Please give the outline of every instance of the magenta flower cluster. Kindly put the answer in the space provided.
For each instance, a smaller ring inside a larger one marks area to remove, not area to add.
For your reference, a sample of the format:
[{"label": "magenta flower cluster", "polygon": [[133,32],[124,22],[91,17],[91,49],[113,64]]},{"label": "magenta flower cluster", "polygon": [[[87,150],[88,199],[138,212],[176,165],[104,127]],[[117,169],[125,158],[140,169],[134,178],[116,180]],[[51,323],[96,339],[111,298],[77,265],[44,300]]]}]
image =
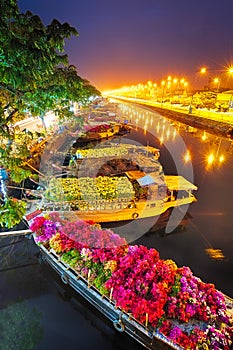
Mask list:
[{"label": "magenta flower cluster", "polygon": [[[156,329],[177,344],[186,349],[216,349],[230,350],[232,343],[232,321],[227,312],[225,299],[222,293],[216,290],[215,285],[205,283],[195,276],[188,267],[178,268],[173,260],[161,260],[156,249],[149,249],[145,246],[129,245],[125,240],[110,230],[104,230],[93,222],[78,221],[72,222],[61,219],[57,213],[52,213],[47,217],[36,217],[30,228],[35,232],[37,243],[49,242],[50,246],[59,254],[66,254],[71,251],[77,251],[81,259],[85,262],[86,277],[88,273],[88,266],[92,267],[98,264],[99,268],[103,265],[102,271],[108,268],[109,274],[105,283],[101,288],[104,292],[108,291],[115,305],[144,325]],[[188,326],[192,324],[191,330]]]}]

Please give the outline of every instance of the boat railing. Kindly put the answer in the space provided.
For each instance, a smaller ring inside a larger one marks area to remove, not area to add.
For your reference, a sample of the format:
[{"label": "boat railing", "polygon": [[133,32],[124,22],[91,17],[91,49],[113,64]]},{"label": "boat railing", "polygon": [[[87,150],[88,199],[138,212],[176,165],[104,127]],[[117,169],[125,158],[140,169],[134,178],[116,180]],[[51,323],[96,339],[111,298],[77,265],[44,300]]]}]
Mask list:
[{"label": "boat railing", "polygon": [[[128,313],[117,307],[111,295],[102,295],[99,291],[91,282],[91,273],[89,273],[87,278],[82,275],[76,270],[62,260],[60,256],[53,250],[47,250],[47,248],[40,244],[40,248],[43,254],[42,256],[44,260],[48,262],[59,274],[63,283],[68,284],[78,292],[82,291],[85,298],[94,305],[112,321],[114,326],[118,331],[123,332],[124,330],[131,335],[134,334],[134,336],[142,345],[142,339],[148,338],[147,342],[153,347],[153,339],[157,339],[168,345],[173,349],[180,350],[184,350],[184,348],[176,344],[161,333],[156,328],[152,328],[148,323],[143,324],[133,317],[131,313]],[[141,333],[141,336],[138,334]]]},{"label": "boat railing", "polygon": [[176,201],[176,204],[177,206],[188,203],[195,201],[196,201],[196,199],[194,195],[192,194],[190,194],[190,195],[186,197],[178,198],[174,201]]},{"label": "boat railing", "polygon": [[185,197],[179,198],[172,197],[169,201],[166,197],[164,201],[164,206],[169,207],[174,207],[183,205],[191,203],[196,201],[196,197],[192,194],[188,194],[190,195]]},{"label": "boat railing", "polygon": [[127,198],[109,199],[89,199],[77,200],[67,201],[63,200],[57,201],[51,201],[44,198],[40,204],[41,207],[45,207],[46,209],[50,209],[54,210],[58,208],[61,208],[61,210],[86,210],[90,211],[103,210],[129,209],[134,208],[136,204],[134,204],[134,202],[131,197],[125,197]]},{"label": "boat railing", "polygon": [[65,200],[53,201],[43,198],[39,206],[43,208],[54,210],[63,210],[61,211],[68,210],[68,211],[75,210],[87,211],[110,210],[133,209],[137,208],[137,204],[144,202],[148,204],[156,202],[160,202],[161,207],[165,205],[172,206],[178,206],[194,202],[196,199],[193,194],[189,193],[189,196],[181,198],[175,198],[169,201],[160,198],[148,200],[134,201],[129,195],[129,197],[113,199],[87,199],[89,198],[84,199],[68,201]]}]

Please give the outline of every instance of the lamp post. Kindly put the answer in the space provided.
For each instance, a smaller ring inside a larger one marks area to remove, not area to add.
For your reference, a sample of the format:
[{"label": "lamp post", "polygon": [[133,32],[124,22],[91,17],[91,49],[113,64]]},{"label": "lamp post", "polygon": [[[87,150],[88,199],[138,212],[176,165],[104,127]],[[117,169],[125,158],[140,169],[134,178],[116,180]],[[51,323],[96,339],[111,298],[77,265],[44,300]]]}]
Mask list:
[{"label": "lamp post", "polygon": [[220,84],[221,80],[219,79],[221,78],[215,77],[213,81],[213,82],[216,86],[217,93],[218,91],[219,93]]},{"label": "lamp post", "polygon": [[[210,72],[212,72],[211,75],[214,71],[217,72],[213,69],[212,69],[205,67],[201,67],[199,71],[200,75],[206,75],[208,80],[207,79],[208,83],[207,82],[208,89],[212,88],[210,87],[214,85],[216,86],[217,93],[219,90],[221,82],[221,78],[218,76],[212,79],[210,75]],[[233,72],[233,66],[232,68],[232,74]]]},{"label": "lamp post", "polygon": [[161,82],[162,87],[163,86],[162,93],[161,104],[161,108],[163,105],[164,92],[166,83],[164,80]]},{"label": "lamp post", "polygon": [[[208,67],[202,66],[204,67],[201,67],[199,71],[200,75],[204,76],[207,75],[207,74],[209,71],[210,70],[206,68]],[[207,87],[209,90],[209,88],[210,76],[207,82]],[[204,91],[205,89],[205,84],[204,86]]]}]

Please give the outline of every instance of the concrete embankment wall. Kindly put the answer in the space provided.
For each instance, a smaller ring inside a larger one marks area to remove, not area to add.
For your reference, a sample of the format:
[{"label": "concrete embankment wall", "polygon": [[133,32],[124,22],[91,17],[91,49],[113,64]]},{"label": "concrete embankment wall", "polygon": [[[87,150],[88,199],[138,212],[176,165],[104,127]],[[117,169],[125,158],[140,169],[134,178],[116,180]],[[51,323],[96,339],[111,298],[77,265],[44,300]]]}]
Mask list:
[{"label": "concrete embankment wall", "polygon": [[[171,110],[166,108],[162,108],[155,106],[151,106],[142,102],[129,102],[135,105],[142,106],[151,111],[154,111],[172,120],[183,123],[190,126],[207,131],[208,132],[217,136],[225,137],[229,138],[233,138],[233,132],[230,133],[231,128],[229,124],[224,122],[218,121],[213,120],[193,114],[184,113],[179,111]],[[122,101],[126,101],[123,98]]]}]

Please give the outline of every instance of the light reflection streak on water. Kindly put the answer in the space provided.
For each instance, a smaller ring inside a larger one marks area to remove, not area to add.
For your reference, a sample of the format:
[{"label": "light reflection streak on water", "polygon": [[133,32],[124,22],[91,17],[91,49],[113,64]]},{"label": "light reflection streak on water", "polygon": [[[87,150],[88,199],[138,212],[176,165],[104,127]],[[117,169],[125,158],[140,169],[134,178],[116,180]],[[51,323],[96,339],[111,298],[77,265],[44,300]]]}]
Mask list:
[{"label": "light reflection streak on water", "polygon": [[188,162],[191,161],[191,155],[189,150],[187,150],[184,156],[184,160],[186,164]]},{"label": "light reflection streak on water", "polygon": [[[195,229],[202,237],[202,238],[205,242],[207,246],[204,251],[211,259],[216,260],[225,260],[226,258],[226,257],[223,253],[221,249],[219,249],[213,248],[212,244],[211,243],[207,238],[206,236],[195,224],[191,223],[191,225],[195,227]],[[213,213],[208,213],[211,214]],[[215,216],[215,213],[214,214]]]},{"label": "light reflection streak on water", "polygon": [[207,248],[206,247],[205,251],[207,254],[208,255],[214,260],[222,260],[226,259],[226,258],[223,253],[221,249]]},{"label": "light reflection streak on water", "polygon": [[173,132],[172,136],[173,134],[172,139],[174,141],[177,135],[177,132],[175,128],[174,128]]},{"label": "light reflection streak on water", "polygon": [[163,133],[160,138],[160,144],[161,146],[164,142],[164,138]]},{"label": "light reflection streak on water", "polygon": [[[181,131],[187,129],[185,125],[178,122],[168,120],[165,118],[148,111],[144,112],[139,110],[135,111],[134,107],[124,105],[122,108],[124,112],[132,116],[133,118],[132,122],[135,123],[136,130],[138,130],[138,126],[142,124],[145,136],[147,132],[151,132],[153,135],[153,130],[156,131],[158,139],[161,146],[165,141],[175,141]],[[196,132],[191,134],[196,138],[198,138],[203,145],[203,152],[199,157],[206,171],[210,171],[218,169],[223,166],[226,160],[226,151],[233,153],[233,141],[229,140],[225,140],[224,143],[228,145],[228,150],[222,146],[222,138],[218,138],[216,143],[216,136],[210,134],[205,131],[197,130]],[[190,151],[185,154],[180,156],[184,158],[183,159],[184,163],[191,161],[192,157]],[[195,153],[194,155],[196,158],[197,156]]]}]

